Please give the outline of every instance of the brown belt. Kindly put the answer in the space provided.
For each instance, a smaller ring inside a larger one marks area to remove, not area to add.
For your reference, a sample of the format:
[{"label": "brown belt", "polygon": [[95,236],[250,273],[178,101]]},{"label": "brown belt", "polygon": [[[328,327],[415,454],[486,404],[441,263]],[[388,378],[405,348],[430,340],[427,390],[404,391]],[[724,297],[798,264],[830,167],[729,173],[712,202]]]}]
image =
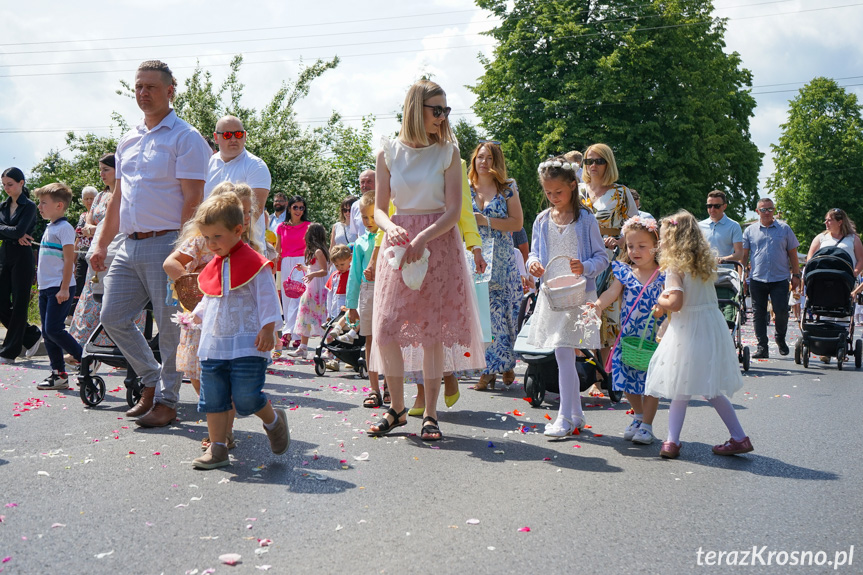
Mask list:
[{"label": "brown belt", "polygon": [[616,228],[604,227],[600,226],[600,235],[604,237],[608,236],[615,237],[620,236],[621,232],[621,228]]},{"label": "brown belt", "polygon": [[146,239],[154,237],[162,236],[169,233],[177,231],[178,230],[160,230],[162,231],[140,232],[135,232],[128,235],[128,238],[134,240],[139,240]]}]

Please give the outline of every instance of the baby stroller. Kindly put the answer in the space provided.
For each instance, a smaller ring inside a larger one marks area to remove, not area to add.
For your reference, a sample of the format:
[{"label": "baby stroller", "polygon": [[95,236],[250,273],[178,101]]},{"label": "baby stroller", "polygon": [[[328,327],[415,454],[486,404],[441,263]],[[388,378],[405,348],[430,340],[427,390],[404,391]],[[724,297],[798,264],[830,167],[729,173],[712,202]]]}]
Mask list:
[{"label": "baby stroller", "polygon": [[365,359],[365,337],[361,334],[352,344],[344,343],[334,339],[331,343],[326,343],[327,335],[333,330],[340,318],[346,314],[342,311],[339,315],[329,321],[323,326],[325,331],[317,348],[313,359],[315,373],[319,376],[324,376],[326,369],[325,360],[322,355],[325,349],[330,351],[337,360],[345,363],[357,371],[361,378],[367,378],[368,370]]},{"label": "baby stroller", "polygon": [[804,272],[804,281],[807,297],[801,324],[802,336],[795,344],[795,362],[808,368],[811,354],[828,357],[836,357],[838,370],[842,370],[845,359],[853,353],[856,368],[860,368],[863,361],[863,342],[854,340],[854,303],[851,295],[855,282],[851,257],[839,247],[832,246],[819,249],[807,263]]},{"label": "baby stroller", "polygon": [[[536,348],[527,343],[530,318],[536,306],[536,294],[528,294],[523,297],[520,307],[517,323],[519,330],[513,351],[528,365],[524,378],[524,391],[532,406],[538,407],[544,402],[546,391],[559,393],[558,368],[553,349]],[[613,390],[610,377],[605,371],[599,359],[600,355],[596,350],[580,350],[583,356],[576,356],[576,367],[580,382],[580,391],[586,391],[597,381],[613,403],[618,403],[622,397],[622,392]]]},{"label": "baby stroller", "polygon": [[[79,393],[84,404],[91,407],[97,405],[103,401],[106,391],[105,380],[100,376],[93,374],[95,365],[98,361],[111,367],[124,368],[128,371],[124,381],[126,392],[126,399],[129,406],[133,407],[139,400],[143,391],[143,384],[118,348],[109,337],[100,322],[84,346],[78,377]],[[156,360],[161,362],[158,334],[153,334],[154,323],[151,305],[148,301],[145,311],[145,319],[142,331]],[[95,298],[101,299],[101,295],[94,295]]]},{"label": "baby stroller", "polygon": [[739,261],[727,260],[722,262],[717,272],[717,278],[714,283],[719,307],[731,332],[732,339],[738,354],[738,361],[742,363],[743,370],[747,372],[750,367],[750,348],[742,344],[741,327],[744,323],[746,311],[743,290],[743,266]]}]

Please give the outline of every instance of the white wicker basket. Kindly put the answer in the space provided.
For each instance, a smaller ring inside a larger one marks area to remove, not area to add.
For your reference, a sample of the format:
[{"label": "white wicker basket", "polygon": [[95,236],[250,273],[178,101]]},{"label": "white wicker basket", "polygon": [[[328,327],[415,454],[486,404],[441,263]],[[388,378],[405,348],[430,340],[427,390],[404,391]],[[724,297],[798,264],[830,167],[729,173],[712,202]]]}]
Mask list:
[{"label": "white wicker basket", "polygon": [[[550,309],[554,311],[570,311],[586,303],[586,280],[581,276],[570,273],[548,279],[543,281],[540,288],[547,299]],[[556,259],[571,259],[567,256],[560,255],[551,259],[546,267],[546,274]]]}]

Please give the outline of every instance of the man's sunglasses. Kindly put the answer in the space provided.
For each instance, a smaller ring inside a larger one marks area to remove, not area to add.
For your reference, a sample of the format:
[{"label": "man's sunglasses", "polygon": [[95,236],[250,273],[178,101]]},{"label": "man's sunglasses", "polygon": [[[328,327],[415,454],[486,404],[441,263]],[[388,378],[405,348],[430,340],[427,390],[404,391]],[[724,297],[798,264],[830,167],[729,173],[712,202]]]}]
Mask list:
[{"label": "man's sunglasses", "polygon": [[241,130],[242,131],[232,131],[216,132],[217,135],[221,135],[225,140],[230,140],[232,137],[237,139],[241,139],[245,136],[246,132]]},{"label": "man's sunglasses", "polygon": [[605,165],[608,163],[606,159],[602,158],[587,158],[583,160],[583,165],[588,166],[594,165],[601,166]]},{"label": "man's sunglasses", "polygon": [[442,115],[445,119],[448,117],[451,111],[451,107],[443,107],[439,105],[435,106],[423,104],[424,107],[431,108],[434,117],[439,119]]},{"label": "man's sunglasses", "polygon": [[707,209],[719,209],[725,204],[706,204]]},{"label": "man's sunglasses", "polygon": [[763,208],[758,208],[758,211],[762,213],[774,212],[775,211],[775,207],[761,207]]}]

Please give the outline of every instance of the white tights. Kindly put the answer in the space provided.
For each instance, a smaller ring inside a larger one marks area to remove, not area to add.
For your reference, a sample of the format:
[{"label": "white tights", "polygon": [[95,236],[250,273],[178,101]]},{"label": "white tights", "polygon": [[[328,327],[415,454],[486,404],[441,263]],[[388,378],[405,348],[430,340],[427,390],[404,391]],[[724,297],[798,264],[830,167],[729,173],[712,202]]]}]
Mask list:
[{"label": "white tights", "polygon": [[558,417],[564,417],[568,419],[583,418],[583,413],[580,395],[580,383],[576,368],[576,356],[573,348],[555,348],[555,357],[557,362],[559,374],[560,405]]},{"label": "white tights", "polygon": [[[717,412],[728,429],[732,438],[737,441],[741,441],[746,436],[729,399],[724,394],[711,398],[705,398]],[[667,441],[676,444],[680,444],[680,434],[683,424],[690,395],[682,395],[673,399],[669,408],[668,434]]]}]

